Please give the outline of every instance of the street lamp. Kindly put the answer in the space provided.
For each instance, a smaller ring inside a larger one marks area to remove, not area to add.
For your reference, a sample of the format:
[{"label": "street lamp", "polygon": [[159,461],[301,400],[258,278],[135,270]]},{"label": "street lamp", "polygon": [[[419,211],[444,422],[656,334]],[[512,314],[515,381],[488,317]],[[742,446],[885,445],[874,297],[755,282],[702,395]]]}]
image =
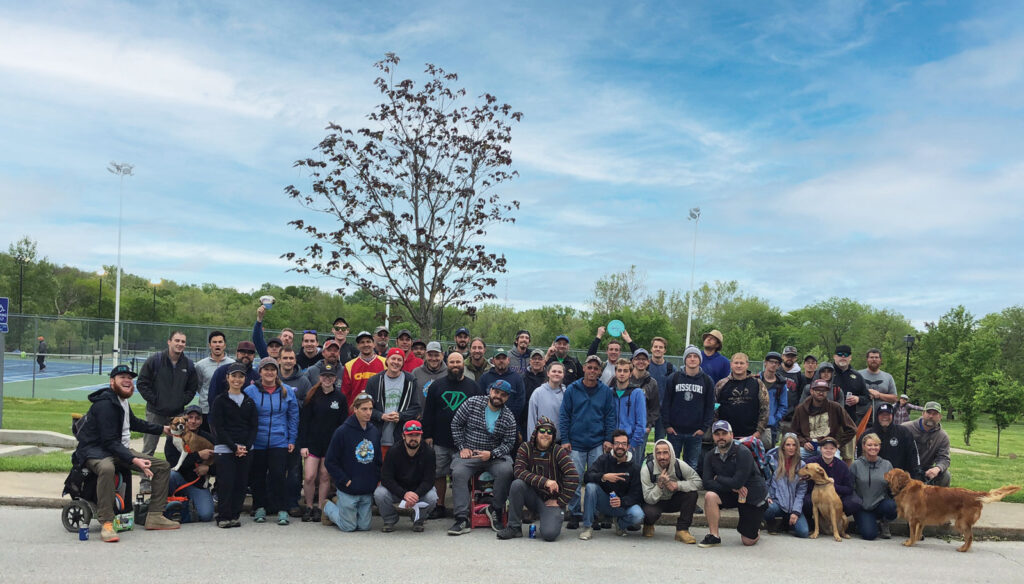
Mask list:
[{"label": "street lamp", "polygon": [[904,339],[907,349],[904,382],[903,389],[903,393],[908,393],[909,364],[910,354],[915,342],[915,336],[907,334]]},{"label": "street lamp", "polygon": [[120,333],[119,329],[120,303],[120,287],[122,267],[121,262],[122,223],[123,207],[123,181],[125,176],[133,176],[133,164],[112,162],[106,167],[109,172],[119,177],[119,203],[118,226],[117,261],[115,292],[115,304],[113,350],[113,366],[120,364]]},{"label": "street lamp", "polygon": [[97,318],[101,318],[102,293],[103,287],[103,278],[106,274],[105,270],[100,270],[96,272],[99,277],[99,289],[97,309]]},{"label": "street lamp", "polygon": [[687,319],[686,342],[687,348],[690,344],[691,327],[692,317],[692,309],[694,290],[694,283],[696,255],[697,233],[701,211],[700,207],[694,207],[689,210],[689,220],[694,220],[694,238],[690,288],[688,296],[688,310]]}]

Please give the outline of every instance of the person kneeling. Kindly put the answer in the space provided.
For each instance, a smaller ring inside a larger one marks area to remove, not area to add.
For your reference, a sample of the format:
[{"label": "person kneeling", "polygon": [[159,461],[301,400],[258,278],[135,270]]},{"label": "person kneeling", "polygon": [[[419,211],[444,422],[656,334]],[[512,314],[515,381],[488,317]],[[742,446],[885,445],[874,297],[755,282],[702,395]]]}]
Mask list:
[{"label": "person kneeling", "polygon": [[382,531],[387,533],[393,532],[399,517],[395,506],[410,511],[412,515],[414,532],[423,532],[425,518],[430,515],[437,503],[438,497],[434,487],[435,453],[431,447],[421,443],[423,429],[419,420],[409,420],[403,425],[403,444],[389,449],[385,457],[381,474],[381,482],[374,492],[374,498],[384,523]]},{"label": "person kneeling", "polygon": [[557,427],[547,416],[541,416],[536,423],[534,432],[529,442],[523,442],[518,449],[513,472],[515,479],[512,483],[509,498],[508,526],[497,534],[497,538],[503,540],[522,537],[522,510],[524,505],[539,517],[539,529],[541,537],[546,541],[554,541],[560,533],[565,509],[578,487],[579,476],[568,452],[557,444]]},{"label": "person kneeling", "polygon": [[[215,453],[213,448],[183,453],[175,446],[174,440],[168,438],[165,442],[164,452],[167,463],[173,467],[177,465],[181,457],[186,457],[178,470],[172,470],[169,481],[169,493],[173,496],[183,496],[188,498],[196,512],[195,517],[191,517],[191,521],[206,522],[212,521],[214,517],[214,503],[212,494],[207,485],[209,477],[214,475],[212,471],[215,460]],[[190,405],[184,410],[185,426],[187,430],[200,436],[213,444],[215,439],[212,434],[202,430],[203,416],[201,408],[197,405]]]},{"label": "person kneeling", "polygon": [[629,441],[629,434],[618,428],[612,435],[612,451],[602,455],[589,467],[585,474],[586,487],[585,492],[583,529],[578,538],[582,540],[590,540],[593,533],[592,526],[596,511],[616,519],[616,535],[625,536],[629,527],[638,525],[643,521],[644,514],[640,506],[642,499],[639,467],[633,459]]},{"label": "person kneeling", "polygon": [[644,501],[643,509],[644,515],[643,537],[653,537],[657,520],[666,512],[678,512],[675,540],[688,544],[693,544],[697,542],[689,532],[698,498],[698,492],[702,486],[702,481],[695,471],[680,458],[678,458],[670,441],[666,439],[661,439],[655,442],[653,456],[647,458],[641,469],[641,484]]},{"label": "person kneeling", "polygon": [[323,509],[324,523],[330,521],[344,532],[366,531],[370,528],[373,494],[381,475],[381,431],[371,423],[373,404],[371,396],[364,392],[357,394],[353,400],[353,413],[334,433],[325,458],[325,465],[337,488],[336,500],[325,501]]},{"label": "person kneeling", "polygon": [[703,484],[706,490],[705,507],[709,532],[697,546],[709,547],[721,544],[719,532],[720,508],[739,508],[739,520],[737,528],[744,546],[752,546],[758,542],[760,525],[763,515],[762,506],[767,496],[766,484],[749,449],[733,440],[732,428],[728,421],[720,420],[713,425],[713,437],[715,448],[705,455],[703,470]]}]

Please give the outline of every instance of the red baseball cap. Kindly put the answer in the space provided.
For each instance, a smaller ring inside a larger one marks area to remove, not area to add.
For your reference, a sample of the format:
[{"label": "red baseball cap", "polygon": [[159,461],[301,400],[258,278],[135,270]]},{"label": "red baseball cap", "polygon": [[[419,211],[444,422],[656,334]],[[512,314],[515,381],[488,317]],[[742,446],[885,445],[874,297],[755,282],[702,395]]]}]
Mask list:
[{"label": "red baseball cap", "polygon": [[405,423],[403,431],[404,434],[422,434],[423,432],[421,423],[417,420],[410,420]]},{"label": "red baseball cap", "polygon": [[397,355],[401,356],[404,360],[405,356],[405,352],[399,348],[395,347],[390,349],[387,353],[387,358],[393,355]]}]

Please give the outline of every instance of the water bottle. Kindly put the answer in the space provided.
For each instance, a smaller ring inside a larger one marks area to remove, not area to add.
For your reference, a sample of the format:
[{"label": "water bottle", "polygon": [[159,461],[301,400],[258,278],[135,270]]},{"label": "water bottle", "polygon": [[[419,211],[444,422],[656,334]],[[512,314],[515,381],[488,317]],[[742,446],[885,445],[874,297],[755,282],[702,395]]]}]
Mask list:
[{"label": "water bottle", "polygon": [[86,527],[79,527],[79,541],[87,541],[89,538],[89,533],[90,529],[87,525]]},{"label": "water bottle", "polygon": [[529,527],[529,538],[531,539],[535,539],[536,537],[536,528],[537,530],[536,524],[531,524]]},{"label": "water bottle", "polygon": [[613,491],[609,493],[609,499],[615,499],[617,498],[617,494]]}]

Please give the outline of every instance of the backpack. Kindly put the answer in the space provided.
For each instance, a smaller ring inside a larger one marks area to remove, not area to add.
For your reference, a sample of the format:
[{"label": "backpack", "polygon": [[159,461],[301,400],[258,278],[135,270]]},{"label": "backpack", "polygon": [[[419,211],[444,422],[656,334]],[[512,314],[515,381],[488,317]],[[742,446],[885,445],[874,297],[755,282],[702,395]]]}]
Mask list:
[{"label": "backpack", "polygon": [[764,449],[763,444],[760,440],[751,436],[747,436],[735,441],[747,448],[753,456],[756,464],[763,478],[767,481],[771,481],[773,472],[772,464]]},{"label": "backpack", "polygon": [[[654,462],[654,457],[653,453],[646,455],[644,462],[651,478],[655,477]],[[678,459],[674,460],[674,473],[677,481],[683,481],[685,480],[682,474]]]}]

